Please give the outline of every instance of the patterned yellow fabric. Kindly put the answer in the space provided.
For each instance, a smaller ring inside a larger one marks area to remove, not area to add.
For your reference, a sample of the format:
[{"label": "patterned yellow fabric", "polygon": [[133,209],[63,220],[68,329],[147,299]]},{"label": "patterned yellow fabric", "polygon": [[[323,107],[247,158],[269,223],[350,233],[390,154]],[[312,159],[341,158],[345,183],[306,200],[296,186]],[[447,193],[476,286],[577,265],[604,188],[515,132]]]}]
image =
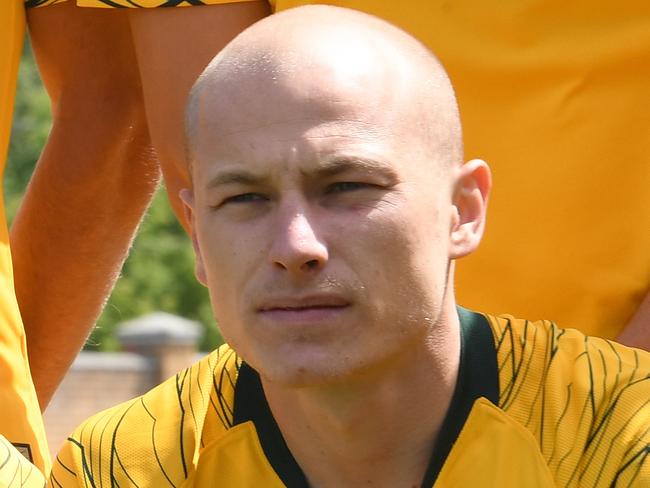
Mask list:
[{"label": "patterned yellow fabric", "polygon": [[[574,330],[562,330],[547,322],[530,322],[509,317],[485,316],[494,368],[499,383],[498,407],[482,398],[476,400],[434,486],[486,486],[480,481],[490,479],[494,486],[547,486],[570,487],[650,486],[650,354],[601,340],[589,338]],[[226,345],[143,396],[91,417],[74,432],[58,456],[52,472],[51,486],[132,486],[200,486],[277,487],[284,486],[261,445],[262,434],[251,420],[237,423],[236,386],[242,379],[243,364]]]},{"label": "patterned yellow fabric", "polygon": [[25,7],[39,7],[57,4],[67,1],[76,1],[77,6],[84,7],[109,8],[147,8],[170,7],[185,7],[229,3],[235,3],[248,1],[252,0],[25,0]]},{"label": "patterned yellow fabric", "polygon": [[45,478],[42,474],[34,465],[27,461],[24,455],[0,434],[0,487],[7,488],[43,488],[46,483]]},{"label": "patterned yellow fabric", "polygon": [[[0,191],[0,214],[2,218],[0,224],[0,434],[10,442],[20,446],[24,453],[30,453],[36,466],[44,472],[48,471],[50,462],[41,414],[32,382],[27,359],[25,336],[15,296],[7,226],[4,217],[4,200]],[[25,21],[22,0],[0,0],[0,176],[4,170],[11,126],[17,71],[22,47]],[[4,464],[0,459],[0,479],[6,479],[7,471],[17,464]]]},{"label": "patterned yellow fabric", "polygon": [[533,434],[558,486],[609,487],[615,481],[617,486],[650,486],[650,354],[602,339],[585,336],[575,329],[560,329],[550,322],[531,322],[502,316],[489,317],[497,349],[500,388],[499,407]]},{"label": "patterned yellow fabric", "polygon": [[650,3],[646,0],[596,0],[580,2],[526,0],[510,1],[461,0],[447,1],[421,0],[384,1],[368,0],[274,0],[276,11],[310,3],[324,3],[358,9],[384,18],[418,37],[440,58],[449,73],[458,96],[463,125],[467,158],[483,157],[492,166],[495,186],[491,199],[486,235],[477,253],[458,262],[456,277],[458,303],[495,314],[507,313],[534,318],[548,318],[591,335],[614,338],[631,317],[650,286],[650,161]]}]

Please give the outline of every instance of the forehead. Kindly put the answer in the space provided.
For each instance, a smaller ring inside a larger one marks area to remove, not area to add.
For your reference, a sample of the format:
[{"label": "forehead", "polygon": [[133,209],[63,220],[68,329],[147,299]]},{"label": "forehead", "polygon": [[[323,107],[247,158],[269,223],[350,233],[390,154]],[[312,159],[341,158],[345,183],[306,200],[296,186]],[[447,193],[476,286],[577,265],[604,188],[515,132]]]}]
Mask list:
[{"label": "forehead", "polygon": [[408,169],[404,163],[416,161],[416,151],[413,145],[398,137],[384,124],[372,124],[365,120],[340,118],[331,119],[308,117],[295,118],[278,116],[275,120],[257,121],[259,125],[253,124],[247,127],[211,135],[208,126],[198,134],[195,158],[195,182],[208,182],[216,173],[228,168],[243,167],[258,174],[273,174],[330,175],[324,168],[341,169],[343,161],[352,162],[356,170],[367,171],[377,168],[403,174]]},{"label": "forehead", "polygon": [[313,72],[311,77],[289,80],[245,80],[236,86],[229,85],[215,93],[209,86],[202,92],[199,103],[193,151],[196,167],[227,163],[270,164],[277,162],[301,161],[305,163],[339,154],[349,156],[397,163],[408,153],[412,159],[427,146],[426,139],[417,127],[422,123],[413,106],[401,90],[358,83],[350,81],[321,83]]},{"label": "forehead", "polygon": [[[231,134],[221,139],[220,143],[203,145],[194,173],[196,185],[209,187],[218,175],[236,174],[241,171],[262,178],[271,177],[278,182],[285,178],[292,181],[296,178],[325,178],[343,173],[354,168],[356,172],[372,173],[377,171],[394,174],[399,172],[400,162],[395,151],[382,138],[372,135],[362,136],[359,130],[353,130],[355,136],[350,136],[343,125],[341,131],[328,124],[312,127],[299,126],[295,124],[277,125]],[[245,181],[235,178],[227,181],[236,183]]]}]

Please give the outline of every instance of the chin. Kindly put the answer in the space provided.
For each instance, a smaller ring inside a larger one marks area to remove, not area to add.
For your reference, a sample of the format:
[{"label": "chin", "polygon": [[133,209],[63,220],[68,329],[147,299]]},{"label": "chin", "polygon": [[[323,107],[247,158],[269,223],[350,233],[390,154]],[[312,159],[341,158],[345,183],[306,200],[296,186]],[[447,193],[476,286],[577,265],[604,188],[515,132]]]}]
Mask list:
[{"label": "chin", "polygon": [[285,353],[265,360],[248,363],[267,381],[287,387],[296,388],[315,387],[335,384],[354,375],[354,369],[339,357],[334,357],[324,354],[295,354]]}]

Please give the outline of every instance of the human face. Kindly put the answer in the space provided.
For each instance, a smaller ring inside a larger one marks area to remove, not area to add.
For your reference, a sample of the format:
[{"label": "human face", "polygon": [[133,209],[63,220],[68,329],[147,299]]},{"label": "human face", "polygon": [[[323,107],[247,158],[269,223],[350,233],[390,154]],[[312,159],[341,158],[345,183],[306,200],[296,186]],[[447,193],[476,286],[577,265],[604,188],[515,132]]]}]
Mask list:
[{"label": "human face", "polygon": [[387,100],[386,93],[352,89],[338,91],[293,88],[253,100],[243,97],[237,103],[238,113],[206,108],[197,129],[194,151],[194,192],[191,217],[197,256],[197,274],[209,288],[213,308],[225,340],[268,380],[293,385],[312,385],[338,381],[385,368],[425,346],[439,324],[447,280],[451,214],[451,182],[409,120],[410,108],[398,108],[400,100]]}]

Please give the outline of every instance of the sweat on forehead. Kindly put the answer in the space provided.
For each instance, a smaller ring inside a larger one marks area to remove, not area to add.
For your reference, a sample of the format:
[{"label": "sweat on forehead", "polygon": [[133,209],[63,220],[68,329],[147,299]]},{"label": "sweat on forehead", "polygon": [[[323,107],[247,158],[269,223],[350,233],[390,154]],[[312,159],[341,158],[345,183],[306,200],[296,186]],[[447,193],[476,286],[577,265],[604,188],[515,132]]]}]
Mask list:
[{"label": "sweat on forehead", "polygon": [[423,138],[431,141],[454,162],[462,161],[462,147],[459,117],[453,89],[443,68],[433,54],[413,37],[396,27],[378,18],[354,10],[318,5],[291,9],[259,21],[240,34],[217,55],[198,79],[190,94],[186,123],[188,160],[192,160],[193,140],[200,119],[213,114],[246,117],[245,104],[249,106],[257,101],[267,109],[274,110],[272,104],[275,100],[281,111],[289,100],[316,104],[337,99],[366,97],[369,110],[400,104],[401,108],[398,118],[408,118],[412,124],[423,126]]}]

